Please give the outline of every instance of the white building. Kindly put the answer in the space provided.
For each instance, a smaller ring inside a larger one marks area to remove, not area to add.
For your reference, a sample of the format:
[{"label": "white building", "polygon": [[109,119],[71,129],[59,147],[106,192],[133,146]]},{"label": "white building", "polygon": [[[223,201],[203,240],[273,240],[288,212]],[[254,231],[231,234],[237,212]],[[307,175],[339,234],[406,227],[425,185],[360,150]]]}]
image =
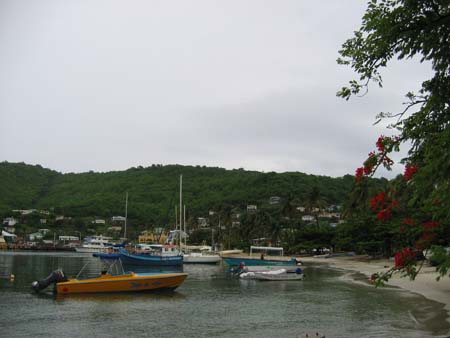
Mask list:
[{"label": "white building", "polygon": [[31,214],[35,212],[37,212],[37,210],[35,209],[28,209],[20,210],[22,209],[18,209],[14,210],[11,211],[19,213],[22,215],[27,215]]},{"label": "white building", "polygon": [[8,217],[3,219],[3,225],[8,227],[12,227],[16,225],[17,223],[17,221],[12,217]]},{"label": "white building", "polygon": [[257,210],[257,206],[255,205],[247,205],[247,212],[256,212]]},{"label": "white building", "polygon": [[272,196],[271,198],[270,196],[269,203],[269,204],[273,205],[275,204],[279,204],[281,202],[281,198],[277,196]]},{"label": "white building", "polygon": [[311,215],[305,215],[303,216],[302,217],[302,221],[308,222],[315,221],[315,217]]}]

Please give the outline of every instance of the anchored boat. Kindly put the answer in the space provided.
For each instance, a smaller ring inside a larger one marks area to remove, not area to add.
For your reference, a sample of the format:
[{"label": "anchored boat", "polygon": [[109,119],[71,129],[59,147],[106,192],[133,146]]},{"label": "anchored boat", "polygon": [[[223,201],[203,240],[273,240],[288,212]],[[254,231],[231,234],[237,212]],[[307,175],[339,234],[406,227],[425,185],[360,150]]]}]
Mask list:
[{"label": "anchored boat", "polygon": [[55,270],[46,278],[32,283],[32,289],[37,292],[42,290],[52,284],[55,286],[54,290],[60,294],[85,293],[125,292],[145,291],[165,289],[173,290],[180,286],[187,277],[187,273],[146,273],[124,272],[121,263],[122,272],[116,274],[112,273],[112,269],[113,263],[107,271],[102,272],[100,276],[89,278],[81,278],[77,277],[72,279],[68,279],[62,270]]},{"label": "anchored boat", "polygon": [[160,289],[169,289],[173,290],[182,284],[187,276],[187,273],[172,273],[168,274],[137,273],[131,272],[123,275],[112,275],[108,274],[102,275],[96,278],[84,279],[70,279],[65,282],[60,282],[56,284],[56,289],[58,294],[83,293],[119,292],[144,291]]},{"label": "anchored boat", "polygon": [[284,269],[276,270],[272,271],[250,272],[245,272],[240,274],[239,277],[243,279],[253,279],[267,281],[288,281],[301,280],[305,277],[301,268],[298,267],[296,271],[288,271]]},{"label": "anchored boat", "polygon": [[175,246],[166,244],[167,245],[156,245],[160,248],[160,252],[149,252],[133,253],[123,249],[120,252],[120,258],[124,264],[129,265],[136,265],[159,266],[164,266],[183,265],[183,255],[177,250]]}]

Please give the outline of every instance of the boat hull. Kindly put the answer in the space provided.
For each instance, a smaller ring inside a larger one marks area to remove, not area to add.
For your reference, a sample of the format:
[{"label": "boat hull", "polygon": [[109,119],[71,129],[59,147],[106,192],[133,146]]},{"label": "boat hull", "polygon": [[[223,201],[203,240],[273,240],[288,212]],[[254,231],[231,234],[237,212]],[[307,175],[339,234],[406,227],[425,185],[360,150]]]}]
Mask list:
[{"label": "boat hull", "polygon": [[125,250],[120,250],[120,258],[123,264],[128,265],[133,265],[156,266],[166,266],[183,265],[183,256],[181,255],[166,256],[162,255],[135,254],[130,253]]},{"label": "boat hull", "polygon": [[79,253],[107,253],[109,249],[109,247],[75,247],[75,251]]},{"label": "boat hull", "polygon": [[256,272],[275,271],[280,269],[284,269],[287,271],[291,272],[295,271],[298,267],[297,265],[258,265],[248,266],[244,265],[246,273],[247,272]]},{"label": "boat hull", "polygon": [[223,259],[228,265],[233,266],[238,266],[242,264],[242,263],[246,266],[255,266],[259,265],[274,266],[295,266],[297,265],[297,261],[293,259],[289,260],[290,261],[280,260],[272,260],[262,259],[264,260],[258,259],[245,258],[233,257],[234,258],[228,257],[230,258],[223,258]]},{"label": "boat hull", "polygon": [[183,283],[187,276],[187,273],[153,274],[137,274],[132,272],[124,275],[103,275],[97,278],[81,279],[71,279],[66,282],[57,283],[56,287],[58,294],[89,293],[102,293],[125,292],[147,291],[163,289],[175,289]]},{"label": "boat hull", "polygon": [[241,279],[250,279],[266,281],[288,281],[303,280],[304,274],[302,273],[288,272],[283,269],[277,271],[255,272],[250,272],[242,273],[240,276]]},{"label": "boat hull", "polygon": [[110,260],[116,260],[120,258],[120,254],[118,253],[93,253],[93,257],[96,257],[101,259]]},{"label": "boat hull", "polygon": [[186,264],[214,264],[218,263],[221,259],[221,257],[217,255],[203,255],[187,254],[183,256],[183,263]]}]

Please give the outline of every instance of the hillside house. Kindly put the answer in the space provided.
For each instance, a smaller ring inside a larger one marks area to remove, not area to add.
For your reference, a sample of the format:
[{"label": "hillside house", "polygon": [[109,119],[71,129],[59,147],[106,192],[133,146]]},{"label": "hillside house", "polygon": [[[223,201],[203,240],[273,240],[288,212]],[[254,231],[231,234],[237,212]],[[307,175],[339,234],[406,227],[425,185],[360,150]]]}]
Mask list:
[{"label": "hillside house", "polygon": [[13,227],[17,224],[17,220],[14,219],[14,217],[8,217],[3,219],[3,226],[9,227]]},{"label": "hillside house", "polygon": [[277,196],[272,196],[271,198],[270,196],[269,203],[271,205],[279,204],[281,202],[281,198]]},{"label": "hillside house", "polygon": [[257,206],[255,205],[247,205],[247,212],[250,213],[256,213],[257,211]]}]

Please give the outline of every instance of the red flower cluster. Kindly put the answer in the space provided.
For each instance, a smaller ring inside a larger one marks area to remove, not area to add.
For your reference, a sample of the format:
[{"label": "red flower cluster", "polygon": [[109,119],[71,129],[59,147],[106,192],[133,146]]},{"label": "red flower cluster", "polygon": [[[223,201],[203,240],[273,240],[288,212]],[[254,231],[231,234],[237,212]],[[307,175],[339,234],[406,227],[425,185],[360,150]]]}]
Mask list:
[{"label": "red flower cluster", "polygon": [[413,177],[418,171],[418,166],[410,164],[408,164],[405,166],[404,177],[406,181],[410,181]]},{"label": "red flower cluster", "polygon": [[364,173],[364,168],[362,167],[358,168],[357,167],[355,174],[356,179],[359,184],[362,180]]},{"label": "red flower cluster", "polygon": [[382,209],[382,210],[378,212],[377,216],[378,220],[384,222],[389,221],[392,217],[392,212],[390,208],[385,208],[387,209]]},{"label": "red flower cluster", "polygon": [[377,148],[380,152],[384,152],[385,150],[385,146],[384,142],[385,138],[382,134],[378,139],[376,143]]},{"label": "red flower cluster", "polygon": [[393,208],[395,208],[399,206],[399,202],[397,200],[393,200],[390,204],[387,200],[387,194],[384,192],[380,192],[379,194],[370,199],[371,208],[373,211],[380,210],[377,214],[377,217],[379,221],[383,221],[384,222],[389,221],[392,217],[392,212]]},{"label": "red flower cluster", "polygon": [[388,137],[381,135],[376,142],[377,152],[370,152],[365,162],[363,167],[357,168],[355,176],[358,183],[362,182],[364,176],[368,176],[372,175],[378,166],[382,164],[384,166],[389,169],[395,163],[392,159],[387,156],[387,153],[391,152],[393,149],[398,151],[398,144],[401,138],[397,137]]},{"label": "red flower cluster", "polygon": [[394,256],[395,263],[395,267],[400,269],[405,267],[407,265],[414,261],[418,252],[409,248],[406,248],[396,253],[395,258]]},{"label": "red flower cluster", "polygon": [[371,206],[372,210],[376,210],[379,208],[383,208],[385,204],[386,200],[386,193],[384,192],[380,192],[377,196],[373,197],[370,201]]}]

